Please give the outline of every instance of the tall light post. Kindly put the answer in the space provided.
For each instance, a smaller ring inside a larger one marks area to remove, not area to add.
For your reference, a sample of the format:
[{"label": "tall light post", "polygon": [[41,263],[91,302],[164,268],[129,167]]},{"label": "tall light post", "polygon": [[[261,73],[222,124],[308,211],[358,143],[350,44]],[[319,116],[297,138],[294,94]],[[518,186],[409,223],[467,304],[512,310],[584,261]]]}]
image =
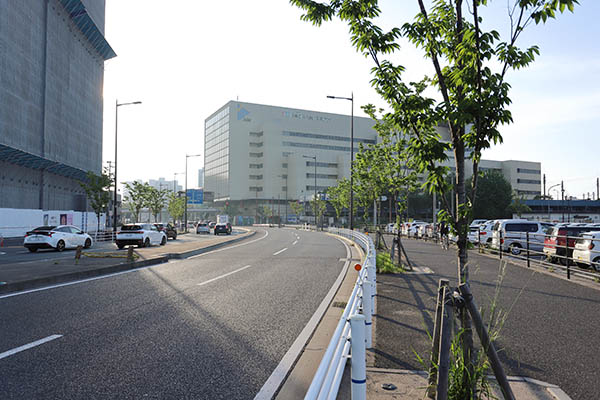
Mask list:
[{"label": "tall light post", "polygon": [[119,107],[129,105],[135,105],[143,103],[139,101],[124,103],[120,103],[116,99],[115,116],[115,149],[114,172],[114,192],[113,215],[113,230],[116,239],[117,221],[117,181],[117,154],[118,123],[118,111]]},{"label": "tall light post", "polygon": [[188,225],[187,227],[188,222],[187,217],[188,219],[188,215],[187,208],[188,200],[187,189],[188,191],[187,184],[188,181],[187,176],[187,164],[188,158],[195,157],[200,157],[201,155],[202,154],[191,155],[187,155],[186,153],[185,172],[185,201],[184,222],[184,228],[185,232],[187,233]]},{"label": "tall light post", "polygon": [[334,99],[340,99],[347,100],[351,101],[351,129],[350,144],[351,151],[350,174],[350,201],[349,220],[349,224],[350,230],[353,230],[353,170],[352,170],[354,155],[354,147],[353,142],[354,144],[353,123],[353,92],[351,92],[351,97],[346,97],[332,96],[328,95],[327,98]]},{"label": "tall light post", "polygon": [[286,184],[285,189],[286,187],[285,194],[285,220],[284,224],[288,222],[288,207],[287,209],[288,203],[288,175],[286,174],[284,175],[278,175],[278,177],[285,178]]},{"label": "tall light post", "polygon": [[177,193],[177,183],[176,176],[179,175],[183,175],[184,173],[185,172],[181,172],[179,173],[174,173],[173,190],[174,193]]},{"label": "tall light post", "polygon": [[317,230],[318,230],[317,221],[316,203],[317,199],[317,159],[316,155],[314,156],[309,156],[303,155],[303,157],[309,159],[313,159],[314,161],[315,172],[314,173],[314,202],[315,206],[314,210],[315,224]]},{"label": "tall light post", "polygon": [[[553,185],[549,187],[547,193],[551,193],[550,192],[552,189],[561,185],[560,183]],[[545,200],[548,202],[548,216],[549,220],[551,219],[550,216],[550,204],[549,202],[550,200],[546,198]],[[558,190],[556,190],[557,194],[557,198],[558,196]]]}]

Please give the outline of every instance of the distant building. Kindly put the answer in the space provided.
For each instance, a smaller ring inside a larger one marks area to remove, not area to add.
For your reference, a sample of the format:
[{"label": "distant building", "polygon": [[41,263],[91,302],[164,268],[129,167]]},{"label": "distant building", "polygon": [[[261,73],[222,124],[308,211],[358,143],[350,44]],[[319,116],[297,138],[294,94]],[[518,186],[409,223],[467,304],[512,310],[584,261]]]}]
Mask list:
[{"label": "distant building", "polygon": [[198,171],[198,186],[199,188],[203,188],[204,186],[204,168],[200,168]]},{"label": "distant building", "polygon": [[166,181],[164,177],[161,177],[157,180],[150,179],[148,182],[149,185],[159,190],[169,190],[175,192],[182,190],[183,190],[181,185],[178,185],[176,180],[170,180],[172,181],[167,180]]},{"label": "distant building", "polygon": [[116,55],[104,37],[105,0],[49,0],[45,1],[2,1],[0,29],[0,179],[0,207],[26,209],[82,210],[86,208],[86,197],[79,183],[85,179],[87,171],[101,173],[102,149],[104,62]]},{"label": "distant building", "polygon": [[[311,200],[315,190],[315,160],[316,164],[316,191],[322,191],[336,185],[339,179],[350,177],[350,116],[313,111],[230,101],[205,120],[205,141],[204,190],[214,193],[215,202],[230,202],[238,207],[242,215],[258,215],[258,211],[266,205],[276,210],[275,204],[285,206],[289,200]],[[526,198],[531,198],[541,193],[541,163],[521,161],[495,161],[481,160],[481,169],[497,169],[508,179],[515,190]],[[369,118],[354,117],[354,152],[358,153],[360,144],[366,145],[376,143],[379,137],[373,129],[374,121]],[[447,128],[439,127],[443,139],[450,139]],[[449,152],[448,166],[454,170],[453,154]],[[467,175],[473,174],[467,169]],[[283,214],[287,211],[277,210]]]},{"label": "distant building", "polygon": [[[521,214],[521,218],[525,218],[531,220],[547,221],[557,223],[561,222],[582,223],[600,223],[600,201],[596,200],[579,200],[570,198],[563,200],[527,200],[523,202],[532,210],[529,212],[525,212]],[[518,217],[515,213],[513,217]]]}]

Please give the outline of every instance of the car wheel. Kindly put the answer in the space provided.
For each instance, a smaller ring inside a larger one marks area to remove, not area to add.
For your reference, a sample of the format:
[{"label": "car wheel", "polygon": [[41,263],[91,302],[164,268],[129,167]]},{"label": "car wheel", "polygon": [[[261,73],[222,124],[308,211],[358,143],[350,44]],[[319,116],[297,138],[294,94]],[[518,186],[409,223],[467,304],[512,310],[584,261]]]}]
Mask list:
[{"label": "car wheel", "polygon": [[56,246],[56,250],[60,252],[62,252],[65,248],[65,244],[63,240],[59,240]]},{"label": "car wheel", "polygon": [[86,247],[86,249],[91,247],[92,243],[90,239],[86,239],[84,246],[85,249]]},{"label": "car wheel", "polygon": [[177,234],[174,234],[172,238],[174,240],[178,239],[177,238]]},{"label": "car wheel", "polygon": [[600,257],[596,257],[593,261],[592,268],[596,271],[600,271]]},{"label": "car wheel", "polygon": [[142,248],[143,247],[150,247],[150,242],[149,238],[146,238],[144,241]]},{"label": "car wheel", "polygon": [[215,230],[214,235],[218,235],[218,234]]},{"label": "car wheel", "polygon": [[117,244],[118,249],[123,249],[125,245],[123,244]]},{"label": "car wheel", "polygon": [[38,248],[34,247],[30,247],[27,249],[31,252],[37,252]]},{"label": "car wheel", "polygon": [[518,255],[520,254],[522,249],[520,245],[515,243],[514,243],[510,245],[509,251],[514,255]]},{"label": "car wheel", "polygon": [[166,237],[163,236],[160,244],[161,245],[163,246],[166,245],[167,241]]}]

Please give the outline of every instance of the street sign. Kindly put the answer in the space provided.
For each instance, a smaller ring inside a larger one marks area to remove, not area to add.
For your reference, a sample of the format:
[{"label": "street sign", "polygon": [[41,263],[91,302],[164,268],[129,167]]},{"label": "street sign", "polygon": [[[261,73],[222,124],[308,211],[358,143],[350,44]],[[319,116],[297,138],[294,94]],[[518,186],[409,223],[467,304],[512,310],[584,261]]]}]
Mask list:
[{"label": "street sign", "polygon": [[203,189],[188,189],[187,191],[188,203],[189,204],[203,204]]}]

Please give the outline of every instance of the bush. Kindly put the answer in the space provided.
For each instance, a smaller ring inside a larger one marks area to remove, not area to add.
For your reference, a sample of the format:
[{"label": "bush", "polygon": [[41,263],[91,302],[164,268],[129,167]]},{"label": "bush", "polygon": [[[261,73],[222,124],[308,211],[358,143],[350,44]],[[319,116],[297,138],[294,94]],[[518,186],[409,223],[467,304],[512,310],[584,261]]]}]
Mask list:
[{"label": "bush", "polygon": [[404,269],[400,266],[395,265],[390,257],[389,253],[385,252],[381,252],[376,255],[376,265],[377,273],[387,274],[388,273],[403,273]]}]

